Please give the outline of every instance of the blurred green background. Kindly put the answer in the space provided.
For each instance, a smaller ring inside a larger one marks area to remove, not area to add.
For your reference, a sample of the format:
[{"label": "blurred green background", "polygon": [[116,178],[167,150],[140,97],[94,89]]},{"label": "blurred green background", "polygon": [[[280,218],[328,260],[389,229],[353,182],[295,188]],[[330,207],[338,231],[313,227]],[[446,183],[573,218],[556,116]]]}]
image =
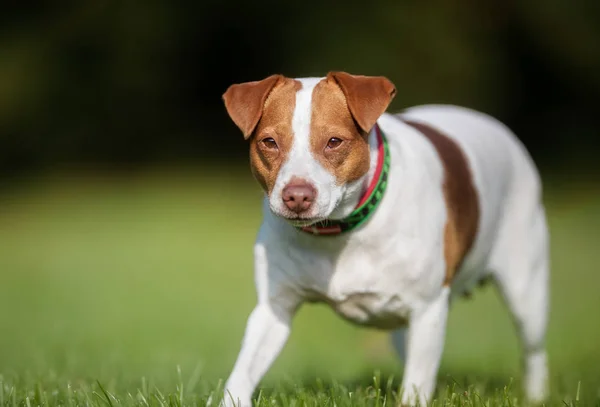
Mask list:
[{"label": "blurred green background", "polygon": [[[35,383],[38,378],[59,383],[90,383],[97,379],[123,391],[140,386],[142,377],[164,388],[178,382],[177,365],[190,386],[201,393],[227,376],[237,354],[246,319],[255,301],[250,250],[260,221],[261,192],[249,173],[246,143],[225,113],[220,97],[230,83],[258,79],[277,72],[292,76],[324,75],[329,69],[389,77],[399,89],[391,110],[428,102],[461,104],[490,113],[507,123],[526,144],[541,169],[552,235],[552,312],[549,341],[554,391],[573,395],[579,380],[588,399],[600,398],[600,272],[600,192],[598,180],[600,73],[600,22],[597,4],[591,1],[510,1],[252,2],[228,1],[67,2],[7,3],[0,14],[0,328],[0,381]],[[322,306],[310,306],[300,312],[289,343],[264,382],[312,380],[315,376],[365,384],[376,368],[398,375],[402,372],[384,333],[351,327]],[[491,286],[453,307],[441,377],[470,378],[502,386],[519,377],[518,348],[511,322]]]}]

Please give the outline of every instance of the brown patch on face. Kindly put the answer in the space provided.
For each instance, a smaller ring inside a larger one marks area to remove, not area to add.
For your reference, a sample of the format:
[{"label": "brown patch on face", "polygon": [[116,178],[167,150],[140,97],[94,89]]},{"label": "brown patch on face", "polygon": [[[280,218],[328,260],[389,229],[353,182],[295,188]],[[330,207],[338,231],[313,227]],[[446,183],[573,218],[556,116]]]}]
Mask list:
[{"label": "brown patch on face", "polygon": [[[348,107],[344,93],[334,80],[328,77],[317,84],[313,90],[310,132],[310,144],[313,155],[328,171],[334,175],[339,185],[359,179],[368,171],[370,163],[369,145],[367,140],[366,133],[359,129]],[[340,144],[332,146],[338,142],[330,143],[331,138],[342,140]]]},{"label": "brown patch on face", "polygon": [[430,126],[408,120],[401,119],[406,123],[418,130],[433,144],[442,162],[445,171],[443,188],[447,209],[447,221],[445,227],[445,240],[444,252],[446,263],[446,276],[444,284],[449,285],[458,270],[475,239],[479,221],[479,201],[468,161],[458,144],[453,140]]},{"label": "brown patch on face", "polygon": [[[301,89],[301,82],[285,77],[275,86],[266,99],[263,106],[262,115],[250,139],[250,160],[252,172],[263,189],[270,195],[276,181],[277,175],[291,148],[293,139],[292,118],[295,106],[296,92]],[[272,139],[277,147],[273,149],[273,143],[268,139]]]}]

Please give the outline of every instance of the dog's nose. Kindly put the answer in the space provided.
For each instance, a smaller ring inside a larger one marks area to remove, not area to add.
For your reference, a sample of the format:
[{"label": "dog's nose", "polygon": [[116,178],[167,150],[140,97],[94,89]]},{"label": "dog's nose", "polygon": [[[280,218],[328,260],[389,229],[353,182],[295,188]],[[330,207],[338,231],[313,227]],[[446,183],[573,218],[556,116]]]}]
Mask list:
[{"label": "dog's nose", "polygon": [[306,211],[311,207],[316,195],[316,191],[314,187],[307,182],[302,180],[303,181],[294,181],[288,184],[282,191],[282,198],[287,208],[296,213],[300,213]]}]

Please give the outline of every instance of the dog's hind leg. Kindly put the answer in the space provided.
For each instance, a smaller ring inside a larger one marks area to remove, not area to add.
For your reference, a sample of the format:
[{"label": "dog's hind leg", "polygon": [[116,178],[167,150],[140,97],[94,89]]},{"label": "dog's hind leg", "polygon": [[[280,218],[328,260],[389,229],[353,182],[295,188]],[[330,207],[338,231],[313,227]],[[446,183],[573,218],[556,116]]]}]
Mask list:
[{"label": "dog's hind leg", "polygon": [[548,373],[545,343],[549,305],[549,266],[548,251],[549,241],[544,208],[538,204],[533,215],[527,218],[517,215],[515,219],[507,219],[508,224],[503,229],[490,264],[493,270],[496,283],[513,317],[522,347],[525,395],[530,402],[539,403],[546,399],[548,391]]}]

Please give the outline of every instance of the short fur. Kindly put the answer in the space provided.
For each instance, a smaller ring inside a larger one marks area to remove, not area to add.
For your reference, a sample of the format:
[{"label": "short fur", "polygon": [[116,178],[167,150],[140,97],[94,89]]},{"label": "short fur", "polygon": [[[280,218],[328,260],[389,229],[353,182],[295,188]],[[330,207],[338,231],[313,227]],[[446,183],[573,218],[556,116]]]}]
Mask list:
[{"label": "short fur", "polygon": [[[340,316],[357,324],[391,330],[393,343],[405,363],[402,402],[410,405],[431,401],[443,348],[450,300],[471,290],[478,282],[491,278],[496,282],[514,318],[523,347],[525,395],[532,401],[541,401],[547,396],[547,369],[545,338],[548,309],[549,241],[539,176],[531,157],[513,133],[497,120],[476,111],[450,105],[432,105],[410,108],[398,115],[384,113],[396,89],[386,78],[331,73],[324,78],[273,79],[251,84],[248,98],[238,96],[243,85],[234,85],[224,95],[228,112],[245,135],[252,125],[256,108],[248,109],[247,105],[258,106],[262,115],[249,136],[255,150],[264,135],[278,140],[279,153],[253,152],[252,167],[265,191],[264,217],[254,248],[254,267],[258,301],[248,320],[242,348],[226,386],[224,404],[250,407],[253,391],[288,339],[292,318],[303,302],[326,302]],[[378,158],[375,121],[388,141],[391,158],[387,189],[375,213],[363,226],[346,234],[323,237],[302,232],[296,227],[327,219],[341,219],[351,213],[373,177]],[[315,200],[305,212],[293,213],[287,209],[282,199],[282,192],[293,179],[301,179],[316,189]]]}]

